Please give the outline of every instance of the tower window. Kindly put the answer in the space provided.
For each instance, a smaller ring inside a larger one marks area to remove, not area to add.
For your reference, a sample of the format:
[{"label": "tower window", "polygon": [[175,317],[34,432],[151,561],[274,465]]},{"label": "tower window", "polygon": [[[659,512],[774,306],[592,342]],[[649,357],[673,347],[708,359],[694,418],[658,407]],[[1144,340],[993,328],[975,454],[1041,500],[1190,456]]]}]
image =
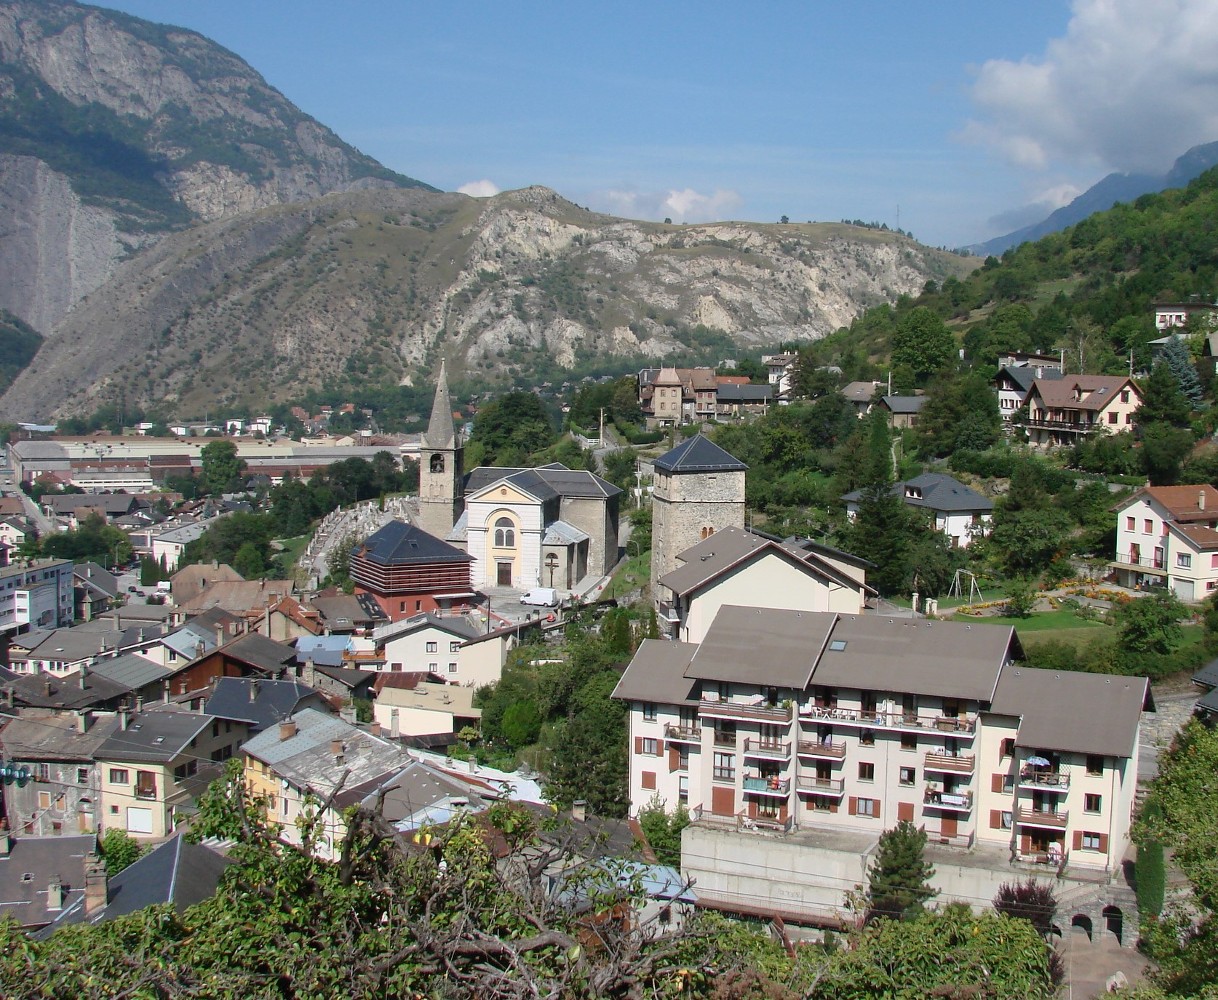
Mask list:
[{"label": "tower window", "polygon": [[443,454],[433,454],[430,458],[430,473],[443,473],[445,466]]},{"label": "tower window", "polygon": [[705,539],[709,537],[714,534],[715,529],[711,526],[703,526],[701,529],[701,539]]},{"label": "tower window", "polygon": [[513,522],[508,517],[501,517],[495,521],[494,543],[495,547],[502,548],[511,548],[515,547],[515,534]]}]

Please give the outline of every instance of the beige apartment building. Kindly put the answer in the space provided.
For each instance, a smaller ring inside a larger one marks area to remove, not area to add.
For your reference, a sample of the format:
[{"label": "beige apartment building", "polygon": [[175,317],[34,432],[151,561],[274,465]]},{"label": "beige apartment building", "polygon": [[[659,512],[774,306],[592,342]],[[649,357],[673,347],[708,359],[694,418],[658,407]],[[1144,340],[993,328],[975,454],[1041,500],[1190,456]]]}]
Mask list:
[{"label": "beige apartment building", "polygon": [[1151,700],[1146,679],[1036,670],[1021,666],[1022,650],[1013,628],[817,611],[782,610],[724,605],[700,642],[644,641],[613,695],[629,703],[631,812],[657,798],[670,809],[684,802],[698,826],[788,836],[806,830],[877,835],[904,818],[925,829],[934,844],[1054,871],[1117,872],[1130,847],[1129,831],[1137,777],[1139,715]]}]

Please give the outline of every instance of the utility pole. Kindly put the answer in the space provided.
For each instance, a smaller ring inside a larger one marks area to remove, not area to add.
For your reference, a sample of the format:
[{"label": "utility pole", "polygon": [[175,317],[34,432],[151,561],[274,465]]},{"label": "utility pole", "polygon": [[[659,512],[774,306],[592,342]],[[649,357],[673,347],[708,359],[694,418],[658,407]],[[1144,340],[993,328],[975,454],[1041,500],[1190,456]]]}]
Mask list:
[{"label": "utility pole", "polygon": [[599,447],[604,448],[605,446],[604,433],[604,419],[605,409],[602,405],[599,410]]}]

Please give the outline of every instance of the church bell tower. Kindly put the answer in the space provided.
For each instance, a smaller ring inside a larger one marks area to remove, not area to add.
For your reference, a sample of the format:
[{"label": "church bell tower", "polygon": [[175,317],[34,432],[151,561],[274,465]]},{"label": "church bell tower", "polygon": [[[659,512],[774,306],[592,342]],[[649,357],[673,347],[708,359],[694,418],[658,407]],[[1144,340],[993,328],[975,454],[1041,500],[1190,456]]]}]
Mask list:
[{"label": "church bell tower", "polygon": [[445,363],[441,361],[429,427],[423,436],[420,454],[420,478],[418,527],[441,540],[447,537],[463,510],[463,447],[454,426],[451,401],[447,383]]}]

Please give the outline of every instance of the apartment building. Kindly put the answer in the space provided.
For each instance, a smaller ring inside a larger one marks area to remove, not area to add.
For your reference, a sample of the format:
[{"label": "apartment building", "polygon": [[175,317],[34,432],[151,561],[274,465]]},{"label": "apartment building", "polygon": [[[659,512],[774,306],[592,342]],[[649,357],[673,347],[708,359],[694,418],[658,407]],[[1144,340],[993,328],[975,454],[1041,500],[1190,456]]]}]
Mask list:
[{"label": "apartment building", "polygon": [[0,572],[0,632],[19,633],[34,628],[53,628],[70,626],[73,620],[74,608],[74,565],[70,560],[47,559],[4,567]]},{"label": "apartment building", "polygon": [[1218,490],[1208,484],[1141,488],[1115,506],[1117,537],[1115,559],[1110,565],[1115,571],[1117,582],[1124,586],[1166,586],[1185,602],[1201,601],[1218,589]]},{"label": "apartment building", "polygon": [[1018,665],[1023,653],[1013,628],[847,614],[723,606],[701,643],[645,640],[613,694],[630,704],[630,807],[636,811],[657,796],[669,809],[683,802],[700,823],[747,833],[761,830],[782,835],[805,829],[876,835],[903,819],[925,828],[934,843],[966,849],[997,848],[1016,863],[1116,871],[1130,846],[1129,829],[1137,775],[1139,714],[1150,697],[1146,679],[1035,670]]}]

